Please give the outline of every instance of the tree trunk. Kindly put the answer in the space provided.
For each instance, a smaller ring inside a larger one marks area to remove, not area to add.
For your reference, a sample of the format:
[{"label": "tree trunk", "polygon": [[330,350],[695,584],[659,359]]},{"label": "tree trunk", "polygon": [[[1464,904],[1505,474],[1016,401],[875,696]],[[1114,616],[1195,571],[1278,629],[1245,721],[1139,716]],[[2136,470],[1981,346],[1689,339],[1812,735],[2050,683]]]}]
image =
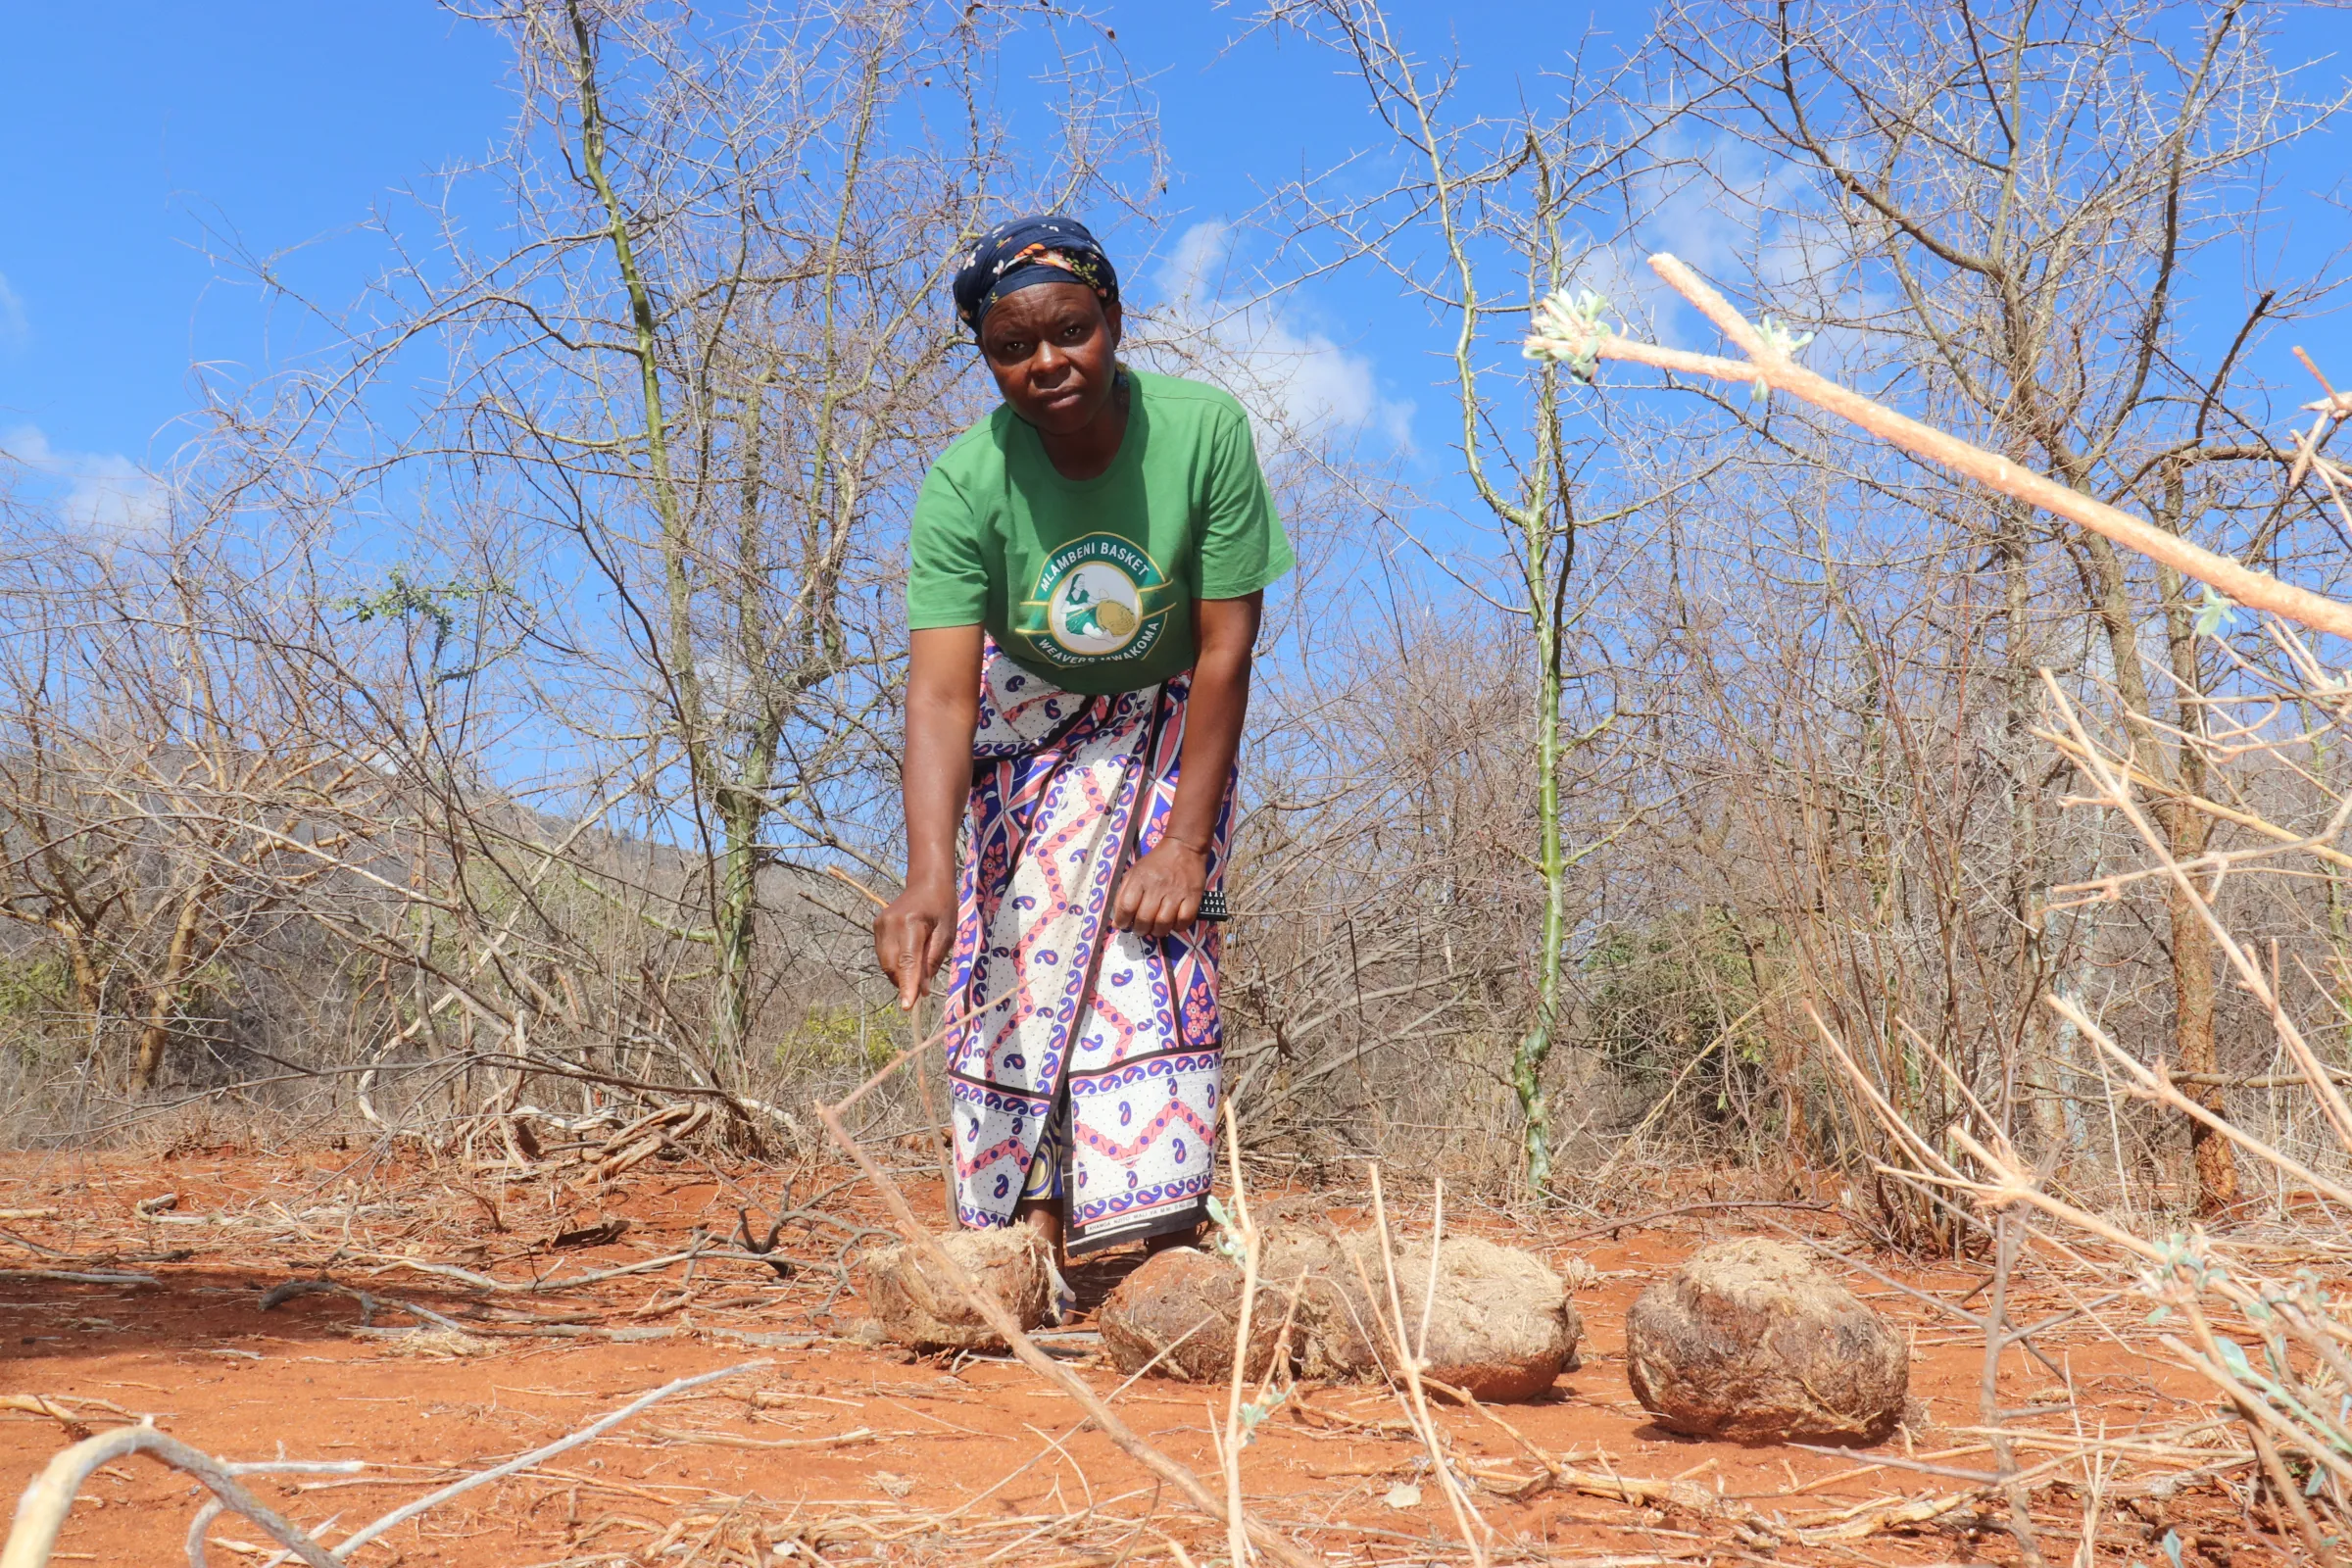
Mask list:
[{"label": "tree trunk", "polygon": [[[1523,1114],[1523,1152],[1528,1189],[1539,1196],[1548,1188],[1552,1169],[1548,1098],[1542,1082],[1559,1018],[1566,918],[1566,858],[1560,823],[1559,784],[1561,685],[1558,653],[1559,628],[1540,599],[1536,607],[1539,676],[1536,711],[1541,870],[1544,901],[1535,1017],[1513,1053],[1510,1078]],[[1540,571],[1548,552],[1540,541],[1529,550]]]},{"label": "tree trunk", "polygon": [[[2083,540],[2097,575],[2097,613],[2106,632],[2131,744],[2130,760],[2148,774],[2192,794],[2203,788],[2205,758],[2195,743],[2200,731],[2192,620],[2178,575],[2160,566],[2158,572],[2174,673],[2181,684],[2179,719],[2188,743],[2167,750],[2150,719],[2150,693],[2139,663],[2140,652],[2124,564],[2109,542],[2091,535]],[[2213,945],[2211,935],[2186,896],[2176,889],[2168,902],[2175,1000],[2173,1059],[2185,1073],[2215,1073]],[[2234,1157],[2228,1141],[2191,1119],[2188,1129],[2200,1212],[2218,1212],[2235,1201],[2238,1188]],[[2210,824],[2203,814],[2183,806],[2158,808],[2175,860],[2185,861],[2202,855]],[[2220,1115],[2222,1094],[2209,1084],[2196,1091],[2201,1102]]]},{"label": "tree trunk", "polygon": [[[2194,902],[2177,888],[2169,902],[2176,1010],[2174,1050],[2178,1069],[2183,1073],[2209,1076],[2218,1073],[2215,1034],[2216,989],[2214,973],[2216,951],[2212,935]],[[2192,1119],[2188,1131],[2197,1187],[2198,1212],[2212,1215],[2231,1207],[2239,1196],[2238,1173],[2230,1140],[2210,1126]],[[2222,1087],[2209,1083],[2186,1091],[2217,1117],[2226,1113]]]},{"label": "tree trunk", "polygon": [[94,1031],[99,1027],[103,1002],[103,979],[93,955],[91,938],[77,922],[60,917],[51,924],[63,939],[67,950],[77,1008]]},{"label": "tree trunk", "polygon": [[761,725],[737,766],[740,778],[719,791],[719,811],[724,839],[719,867],[720,885],[715,913],[719,999],[710,1029],[714,1062],[737,1063],[749,1046],[752,1025],[759,866],[761,834],[768,815],[765,795],[771,779],[775,743],[771,725]]},{"label": "tree trunk", "polygon": [[[2211,1077],[2219,1072],[2215,1035],[2217,943],[2196,901],[2176,885],[2168,898],[2175,1004],[2174,1058],[2182,1072]],[[2178,777],[2183,794],[2204,796],[2208,786],[2207,756],[2200,744],[2204,725],[2193,618],[2180,575],[2160,565],[2158,576],[2177,696],[2177,725],[2184,740],[2178,748]],[[2233,1150],[2228,1139],[2206,1123],[2189,1117],[2187,1130],[2197,1189],[2197,1212],[2210,1215],[2227,1210],[2238,1200],[2239,1184]],[[2180,803],[2160,812],[2175,861],[2185,866],[2206,853],[2213,820],[2200,810]],[[2225,1115],[2225,1096],[2221,1086],[2207,1082],[2189,1091],[2202,1106],[2218,1117]],[[2168,483],[2165,522],[2180,513],[2180,485],[2177,472]],[[2191,878],[2209,901],[2215,886],[2209,878]]]},{"label": "tree trunk", "polygon": [[205,912],[205,890],[201,883],[184,895],[160,976],[148,987],[150,1000],[147,1016],[136,1042],[132,1085],[134,1094],[151,1091],[159,1076],[167,1054],[174,1021],[181,1010],[197,934]]},{"label": "tree trunk", "polygon": [[2020,1057],[2014,1077],[2023,1081],[2031,1102],[2030,1112],[2043,1149],[2068,1147],[2071,1141],[2064,1097],[2072,1088],[2053,1052],[2042,996],[2048,969],[2038,792],[2031,760],[2038,752],[2032,735],[2037,695],[2036,653],[2031,633],[2031,550],[2023,508],[2005,506],[2000,509],[1999,543],[2004,578],[2004,736],[2010,799],[2009,907],[2018,932],[2015,963],[2023,979],[2016,1001],[2018,1022],[2004,1045]]}]

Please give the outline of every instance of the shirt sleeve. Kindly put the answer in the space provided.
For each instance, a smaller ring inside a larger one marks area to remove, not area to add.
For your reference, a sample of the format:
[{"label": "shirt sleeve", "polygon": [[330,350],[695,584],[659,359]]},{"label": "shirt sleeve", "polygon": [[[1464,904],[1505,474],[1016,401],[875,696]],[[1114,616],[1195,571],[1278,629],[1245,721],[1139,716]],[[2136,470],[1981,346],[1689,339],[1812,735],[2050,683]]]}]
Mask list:
[{"label": "shirt sleeve", "polygon": [[906,598],[910,630],[976,624],[984,621],[988,599],[988,578],[979,539],[979,524],[963,495],[942,466],[934,464],[921,486],[911,516]]},{"label": "shirt sleeve", "polygon": [[1259,591],[1294,568],[1295,558],[1279,518],[1269,487],[1258,463],[1248,418],[1236,406],[1219,421],[1212,438],[1197,594],[1201,599],[1237,599]]}]

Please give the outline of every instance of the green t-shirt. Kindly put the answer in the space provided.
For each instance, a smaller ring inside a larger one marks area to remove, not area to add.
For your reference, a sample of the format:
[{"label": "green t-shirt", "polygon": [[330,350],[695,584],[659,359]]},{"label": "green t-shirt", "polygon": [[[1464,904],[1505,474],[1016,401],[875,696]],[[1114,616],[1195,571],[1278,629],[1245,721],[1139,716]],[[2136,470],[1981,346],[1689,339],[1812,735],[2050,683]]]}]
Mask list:
[{"label": "green t-shirt", "polygon": [[1196,658],[1194,600],[1239,598],[1256,592],[1292,569],[1294,560],[1254,453],[1247,415],[1233,397],[1208,385],[1132,370],[1128,422],[1118,454],[1103,474],[1074,481],[1055,471],[1035,429],[1003,406],[959,436],[929,469],[911,520],[907,600],[912,629],[983,623],[1004,653],[1069,690],[1093,694],[1139,690],[1191,667]]}]

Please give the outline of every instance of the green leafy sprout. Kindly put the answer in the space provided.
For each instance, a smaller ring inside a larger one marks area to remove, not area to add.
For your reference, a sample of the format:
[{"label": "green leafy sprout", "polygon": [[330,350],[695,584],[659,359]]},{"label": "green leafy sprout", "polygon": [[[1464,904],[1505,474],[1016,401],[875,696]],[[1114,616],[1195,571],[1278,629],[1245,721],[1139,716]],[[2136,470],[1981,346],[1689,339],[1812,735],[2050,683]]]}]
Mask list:
[{"label": "green leafy sprout", "polygon": [[1214,1250],[1221,1254],[1238,1260],[1245,1256],[1246,1249],[1240,1240],[1238,1224],[1218,1197],[1211,1196],[1206,1205],[1210,1219],[1218,1229],[1213,1245]]},{"label": "green leafy sprout", "polygon": [[[2212,1336],[2217,1359],[2230,1378],[2341,1456],[2352,1456],[2352,1397],[2339,1394],[2332,1412],[2315,1399],[2324,1393],[2297,1369],[2290,1351],[2289,1319],[2323,1323],[2340,1316],[2340,1306],[2314,1272],[2304,1269],[2293,1286],[2234,1279],[2226,1263],[2208,1252],[2202,1236],[2175,1234],[2165,1239],[2156,1263],[2141,1272],[2141,1290],[2160,1298],[2183,1290],[2227,1295],[2238,1304],[2260,1337],[2251,1348],[2225,1335]],[[2313,1480],[2324,1483],[2328,1471],[2315,1466]]]},{"label": "green leafy sprout", "polygon": [[1524,359],[1559,363],[1576,382],[1590,386],[1596,375],[1600,346],[1613,329],[1602,318],[1609,302],[1590,289],[1560,289],[1538,303],[1532,313],[1533,336],[1521,346]]},{"label": "green leafy sprout", "polygon": [[435,686],[462,679],[477,672],[478,664],[442,670],[441,658],[456,630],[457,607],[509,592],[507,586],[494,580],[482,584],[463,579],[437,585],[415,578],[403,567],[395,566],[388,571],[385,586],[370,595],[348,595],[333,601],[335,607],[349,612],[361,625],[379,620],[426,621],[433,627],[433,650],[429,665]]},{"label": "green leafy sprout", "polygon": [[[1789,328],[1773,317],[1767,315],[1760,323],[1759,334],[1768,350],[1781,359],[1789,360],[1814,340],[1815,333],[1793,334]],[[1770,388],[1766,380],[1759,378],[1750,385],[1750,402],[1765,400],[1769,396]]]},{"label": "green leafy sprout", "polygon": [[1257,1426],[1286,1402],[1292,1387],[1286,1386],[1270,1395],[1261,1401],[1245,1403],[1241,1408],[1242,1441],[1245,1447],[1253,1441]]},{"label": "green leafy sprout", "polygon": [[2234,629],[2236,612],[2239,607],[2231,600],[2208,584],[2203,587],[2195,622],[2195,633],[2202,636],[2226,635]]}]

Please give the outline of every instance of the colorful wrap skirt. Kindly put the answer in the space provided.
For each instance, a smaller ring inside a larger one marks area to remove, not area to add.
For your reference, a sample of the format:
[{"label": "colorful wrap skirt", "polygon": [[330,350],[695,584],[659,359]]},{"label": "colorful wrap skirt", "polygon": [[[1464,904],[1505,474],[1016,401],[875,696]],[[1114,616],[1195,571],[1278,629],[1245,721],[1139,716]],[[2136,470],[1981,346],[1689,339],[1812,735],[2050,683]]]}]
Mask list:
[{"label": "colorful wrap skirt", "polygon": [[[972,1229],[1008,1224],[1022,1199],[1059,1200],[1072,1253],[1188,1228],[1203,1218],[1212,1182],[1220,1098],[1221,1031],[1217,1000],[1218,926],[1203,922],[1149,942],[1108,922],[1121,869],[1156,846],[1175,801],[1190,687],[1189,673],[1141,691],[1105,696],[1070,694],[991,646],[986,654],[956,935],[945,1014],[959,1220]],[[1208,888],[1222,885],[1233,805],[1229,778],[1208,858]]]}]

